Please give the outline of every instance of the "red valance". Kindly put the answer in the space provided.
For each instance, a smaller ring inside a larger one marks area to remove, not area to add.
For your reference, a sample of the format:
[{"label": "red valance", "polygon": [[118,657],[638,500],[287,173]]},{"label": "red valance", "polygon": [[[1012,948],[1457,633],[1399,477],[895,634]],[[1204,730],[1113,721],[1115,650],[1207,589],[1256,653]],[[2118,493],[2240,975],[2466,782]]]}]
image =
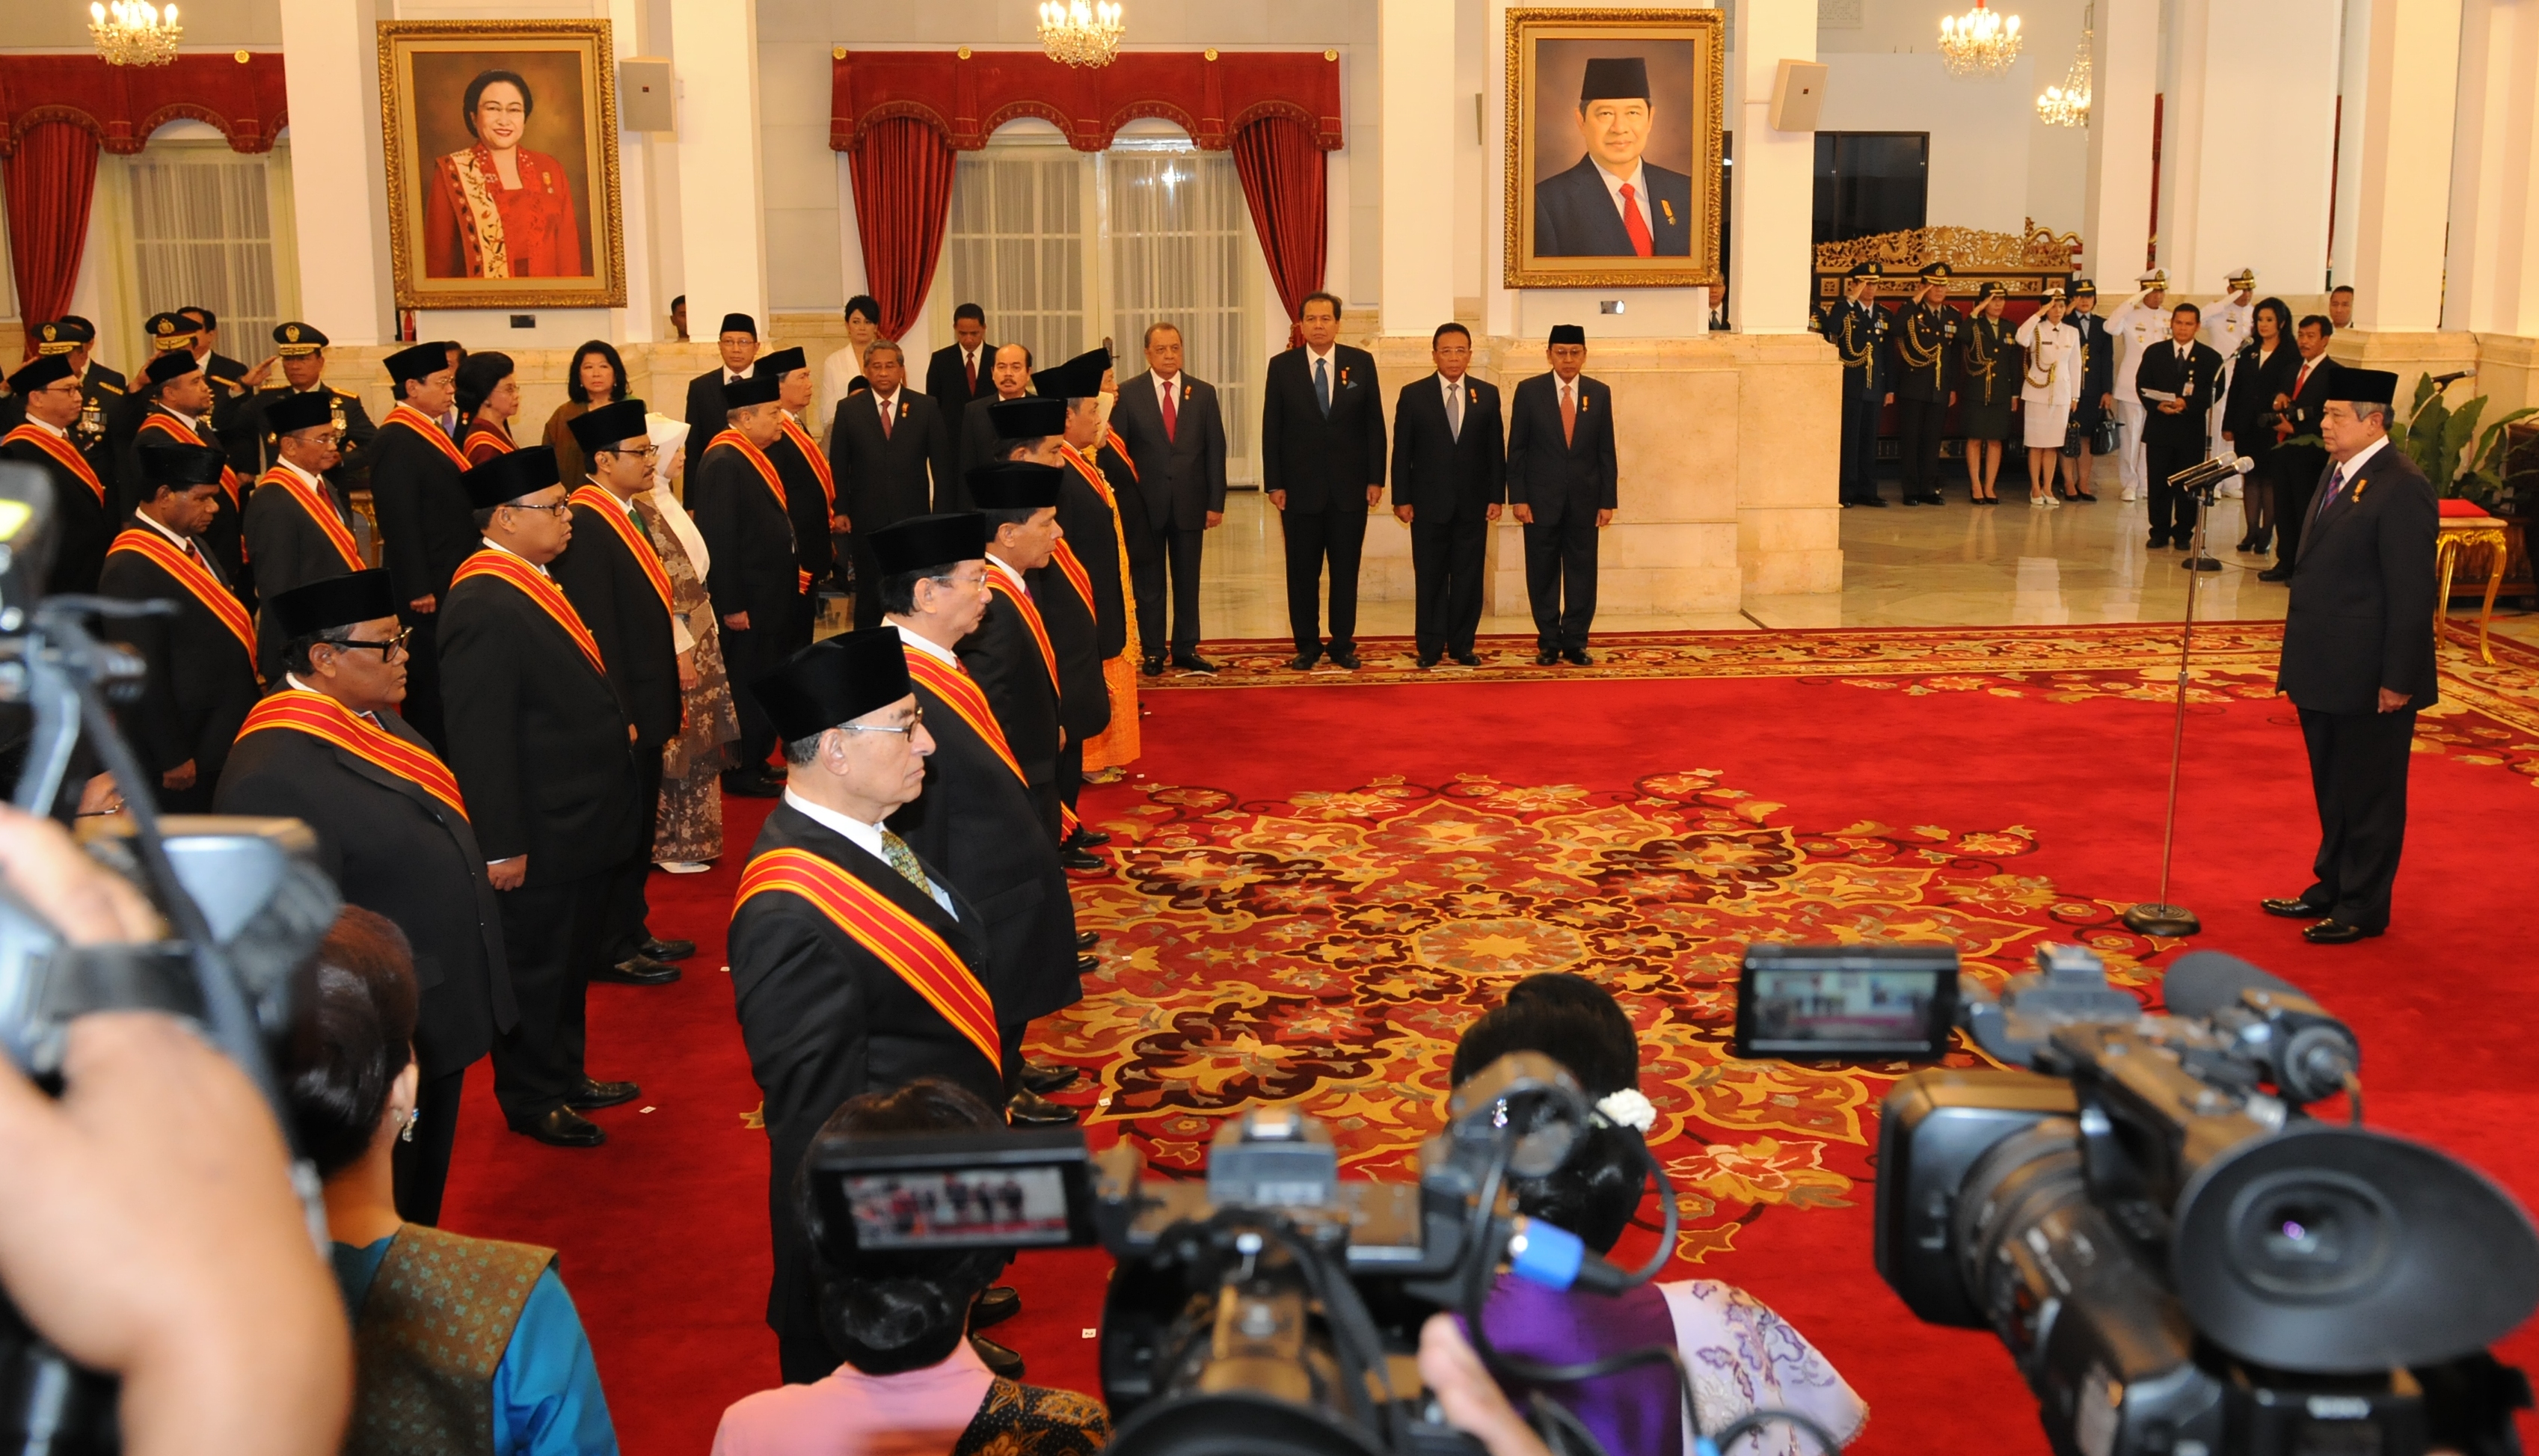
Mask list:
[{"label": "red valance", "polygon": [[181,53],[168,66],[116,67],[91,54],[0,54],[0,156],[11,155],[29,128],[49,121],[67,122],[89,133],[108,154],[133,155],[142,151],[152,130],[180,117],[206,122],[223,132],[234,151],[267,153],[286,120],[284,62],[280,52]]},{"label": "red valance", "polygon": [[1037,116],[1057,124],[1076,151],[1104,151],[1125,124],[1139,118],[1163,118],[1181,126],[1201,149],[1226,151],[1236,131],[1254,121],[1277,116],[1298,122],[1314,148],[1329,152],[1342,147],[1339,67],[1336,52],[1132,51],[1097,69],[1072,69],[1034,50],[842,51],[833,58],[832,150],[852,152],[870,126],[894,118],[912,118],[941,133],[955,150],[981,150],[997,126],[1021,116]]}]

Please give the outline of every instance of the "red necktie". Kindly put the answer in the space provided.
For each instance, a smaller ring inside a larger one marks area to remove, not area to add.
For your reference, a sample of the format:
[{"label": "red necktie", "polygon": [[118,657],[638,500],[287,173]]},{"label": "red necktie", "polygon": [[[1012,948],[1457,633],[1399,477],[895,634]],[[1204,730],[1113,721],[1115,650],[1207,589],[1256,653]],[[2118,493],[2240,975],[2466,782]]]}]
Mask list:
[{"label": "red necktie", "polygon": [[1637,202],[1635,190],[1631,184],[1625,183],[1619,187],[1624,225],[1636,256],[1645,257],[1653,256],[1653,239],[1647,222]]},{"label": "red necktie", "polygon": [[1162,419],[1169,443],[1175,440],[1177,426],[1177,407],[1176,402],[1177,390],[1171,382],[1167,381],[1162,390]]},{"label": "red necktie", "polygon": [[967,362],[966,368],[968,382],[968,393],[975,397],[978,379],[976,353],[972,352],[965,355]]},{"label": "red necktie", "polygon": [[880,409],[880,421],[886,441],[892,435],[894,409],[886,402]]}]

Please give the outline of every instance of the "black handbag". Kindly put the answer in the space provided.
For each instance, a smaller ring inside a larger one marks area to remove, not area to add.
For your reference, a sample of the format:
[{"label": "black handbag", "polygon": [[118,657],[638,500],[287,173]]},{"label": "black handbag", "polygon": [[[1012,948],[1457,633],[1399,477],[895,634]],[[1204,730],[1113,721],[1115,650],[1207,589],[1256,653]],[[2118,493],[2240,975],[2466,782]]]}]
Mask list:
[{"label": "black handbag", "polygon": [[2111,419],[2102,419],[2093,432],[2092,450],[2094,455],[2111,455],[2117,452],[2119,442],[2119,431],[2116,422]]}]

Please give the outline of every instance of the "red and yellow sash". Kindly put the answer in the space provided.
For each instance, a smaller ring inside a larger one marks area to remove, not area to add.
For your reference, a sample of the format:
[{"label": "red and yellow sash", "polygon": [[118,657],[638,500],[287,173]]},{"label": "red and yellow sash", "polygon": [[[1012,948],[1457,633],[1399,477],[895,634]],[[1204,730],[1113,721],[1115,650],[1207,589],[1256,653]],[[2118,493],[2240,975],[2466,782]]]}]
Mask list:
[{"label": "red and yellow sash", "polygon": [[569,498],[571,503],[587,507],[601,518],[628,549],[660,598],[665,611],[672,610],[672,584],[657,553],[646,537],[636,532],[628,517],[629,507],[623,507],[601,487],[586,484],[575,490]]},{"label": "red and yellow sash", "polygon": [[434,445],[455,467],[463,471],[471,467],[471,463],[437,422],[406,403],[400,403],[391,408],[381,422],[381,430],[401,424]]},{"label": "red and yellow sash", "polygon": [[1015,606],[1036,642],[1054,691],[1059,681],[1058,666],[1054,649],[1041,614],[1027,591],[1017,591],[1003,571],[992,563],[988,576],[988,584],[993,591],[1002,594]]},{"label": "red and yellow sash", "polygon": [[499,425],[479,425],[469,430],[460,446],[461,454],[474,462],[474,453],[480,445],[491,448],[496,454],[514,452],[516,448],[510,436],[507,427]]},{"label": "red and yellow sash", "polygon": [[808,462],[819,481],[831,513],[834,514],[836,491],[833,472],[824,455],[798,422],[789,415],[783,417],[783,428]]},{"label": "red and yellow sash", "polygon": [[[1028,790],[1028,777],[1017,761],[985,694],[965,670],[946,663],[920,649],[906,652],[911,679],[926,687],[983,738],[1020,783]],[[1073,810],[1062,804],[1061,840],[1070,837],[1080,821]]]},{"label": "red and yellow sash", "polygon": [[568,633],[595,670],[604,676],[606,671],[597,643],[563,592],[547,575],[517,556],[488,548],[468,557],[452,575],[451,586],[479,576],[498,578],[521,591]]},{"label": "red and yellow sash", "polygon": [[465,819],[467,814],[457,781],[442,761],[432,753],[384,730],[331,697],[309,690],[286,687],[258,701],[240,728],[239,740],[260,730],[292,730],[324,740],[399,778],[417,785]]},{"label": "red and yellow sash", "polygon": [[1098,618],[1100,614],[1095,604],[1088,571],[1066,541],[1063,539],[1056,543],[1053,559],[1083,603],[1088,617]]},{"label": "red and yellow sash", "polygon": [[0,439],[0,445],[24,442],[36,446],[87,484],[102,505],[106,498],[103,482],[83,454],[66,440],[33,423],[26,423],[17,427]]},{"label": "red and yellow sash", "polygon": [[777,849],[753,857],[742,874],[734,905],[734,914],[756,894],[789,892],[806,901],[857,942],[875,955],[981,1052],[993,1066],[1001,1066],[1001,1046],[992,1002],[976,975],[933,930],[851,873],[817,855],[799,849]]},{"label": "red and yellow sash", "polygon": [[1106,445],[1117,453],[1122,461],[1130,470],[1132,480],[1140,479],[1128,446],[1116,429],[1107,429]]},{"label": "red and yellow sash", "polygon": [[278,465],[256,479],[256,488],[278,484],[310,517],[341,556],[350,571],[359,572],[366,568],[358,543],[326,492],[309,486],[292,470]]},{"label": "red and yellow sash", "polygon": [[1116,496],[1099,466],[1069,445],[1062,445],[1059,450],[1063,459],[1069,463],[1104,502],[1116,511]]},{"label": "red and yellow sash", "polygon": [[[135,434],[157,432],[168,436],[181,444],[199,448],[208,448],[198,433],[181,419],[162,408],[156,408],[143,419]],[[240,505],[240,499],[238,477],[230,466],[224,464],[220,484],[234,508]]]},{"label": "red and yellow sash", "polygon": [[[738,430],[727,427],[709,442],[708,450],[726,445],[738,451],[750,460],[778,506],[790,522],[789,500],[779,471],[767,454]],[[797,591],[807,594],[811,588],[813,574],[797,565]],[[824,489],[828,483],[823,463]]]},{"label": "red and yellow sash", "polygon": [[153,529],[135,528],[121,531],[109,545],[108,556],[121,552],[138,553],[172,577],[234,634],[252,666],[257,657],[255,633],[244,605],[203,566]]}]

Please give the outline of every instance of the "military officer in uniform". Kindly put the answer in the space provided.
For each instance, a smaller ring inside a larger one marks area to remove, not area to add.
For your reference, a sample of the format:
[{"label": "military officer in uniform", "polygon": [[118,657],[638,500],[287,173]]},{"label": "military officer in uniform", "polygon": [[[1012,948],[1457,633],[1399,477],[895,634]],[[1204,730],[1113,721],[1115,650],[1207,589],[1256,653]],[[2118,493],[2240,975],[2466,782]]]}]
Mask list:
[{"label": "military officer in uniform", "polygon": [[[277,402],[294,394],[323,395],[338,436],[339,460],[329,475],[346,493],[361,488],[367,468],[368,451],[377,433],[358,392],[326,382],[323,377],[328,336],[308,323],[287,320],[273,328],[274,355],[245,374],[244,380],[249,391],[240,405],[239,429],[251,433],[257,447],[252,465],[240,465],[241,472],[271,468],[277,450],[269,413]],[[285,381],[280,386],[266,387],[271,375],[278,366]]]},{"label": "military officer in uniform", "polygon": [[1842,506],[1886,507],[1876,480],[1877,449],[1883,410],[1887,325],[1886,313],[1876,303],[1875,292],[1883,271],[1877,260],[1864,260],[1850,269],[1841,301],[1825,303],[1812,321],[1812,328],[1834,346],[1843,369],[1840,398],[1840,499]]},{"label": "military officer in uniform", "polygon": [[[2230,293],[2205,311],[2199,336],[2225,360],[2219,387],[2227,400],[2241,347],[2254,339],[2253,269],[2243,268],[2226,280]],[[2210,412],[2208,449],[2213,455],[2225,451],[2223,411],[2218,407]],[[2244,489],[2237,476],[2224,480],[2216,493],[2222,498],[2240,498]]]},{"label": "military officer in uniform", "polygon": [[2407,784],[2416,715],[2438,700],[2432,623],[2438,609],[2436,553],[2439,512],[2434,490],[2413,461],[2386,436],[2398,377],[2388,372],[2338,368],[2319,426],[2332,464],[2319,483],[2291,586],[2277,685],[2299,709],[2321,831],[2311,885],[2297,897],[2262,901],[2268,914],[2313,921],[2301,934],[2311,943],[2340,944],[2381,935],[2387,927],[2405,831]]},{"label": "military officer in uniform", "polygon": [[1538,665],[1593,663],[1586,647],[1598,596],[1598,533],[1609,525],[1617,506],[1617,459],[1610,387],[1582,373],[1587,351],[1583,327],[1571,323],[1552,327],[1545,355],[1551,371],[1519,381],[1512,403],[1506,466],[1508,497],[1515,519],[1523,524],[1528,595],[1538,634]]},{"label": "military officer in uniform", "polygon": [[[91,359],[95,329],[86,319],[73,315],[37,326],[34,339],[36,357],[61,356],[67,360],[82,402],[70,431],[82,450],[92,448],[104,438],[108,418],[121,409],[128,388],[124,376]],[[24,394],[15,391],[0,399],[0,434],[13,429],[27,419]]]},{"label": "military officer in uniform", "polygon": [[496,1034],[517,1024],[496,898],[456,779],[396,709],[404,697],[408,633],[400,625],[388,573],[377,569],[327,577],[268,595],[262,612],[278,638],[287,674],[248,716],[224,770],[213,807],[220,813],[292,817],[307,822],[316,839],[316,862],[347,901],[386,916],[411,941],[420,995],[414,1043],[421,1075],[413,1123],[394,1148],[396,1205],[403,1218],[430,1225],[438,1221],[466,1070],[490,1051]]},{"label": "military officer in uniform", "polygon": [[1479,666],[1475,639],[1480,614],[1488,527],[1500,518],[1506,496],[1505,445],[1497,386],[1469,377],[1472,348],[1469,330],[1449,321],[1432,334],[1433,374],[1404,386],[1396,403],[1391,482],[1394,513],[1410,529],[1415,592],[1415,660],[1420,670],[1432,669],[1450,653],[1462,666]]},{"label": "military officer in uniform", "polygon": [[2165,271],[2155,269],[2139,276],[2140,292],[2116,308],[2106,325],[2119,350],[2113,380],[2114,406],[2119,427],[2119,475],[2122,501],[2133,502],[2148,492],[2143,443],[2146,411],[2137,391],[2137,373],[2148,349],[2168,335],[2169,315],[2165,306]]},{"label": "military officer in uniform", "polygon": [[[268,597],[317,581],[363,572],[367,566],[365,543],[368,523],[352,509],[349,497],[329,473],[340,459],[340,432],[328,390],[275,392],[258,409],[259,430],[270,431],[276,454],[274,465],[255,480],[243,513],[243,540],[248,556],[257,564],[259,588]],[[282,675],[280,619],[269,614],[259,622],[259,665],[269,682]],[[399,671],[399,700],[404,696],[404,670]]]},{"label": "military officer in uniform", "polygon": [[901,633],[884,627],[832,638],[802,650],[751,683],[783,741],[788,770],[784,799],[768,816],[740,881],[728,936],[732,989],[771,1145],[769,1204],[775,1267],[766,1318],[778,1337],[783,1379],[791,1384],[819,1380],[839,1365],[818,1314],[811,1250],[795,1215],[794,1176],[818,1128],[843,1101],[930,1075],[956,1082],[995,1107],[1003,1100],[1003,1048],[986,982],[990,972],[989,922],[946,876],[886,826],[893,813],[920,797],[934,744],[913,692]]},{"label": "military officer in uniform", "polygon": [[1949,368],[1959,326],[1958,314],[1947,305],[1951,267],[1944,261],[1935,261],[1921,268],[1915,302],[1901,312],[1891,328],[1891,361],[1885,402],[1898,405],[1904,505],[1943,504],[1940,483],[1940,452],[1948,409],[1956,401]]},{"label": "military officer in uniform", "polygon": [[430,740],[446,750],[437,635],[438,610],[457,567],[478,548],[480,537],[461,477],[469,464],[440,419],[454,399],[454,370],[446,344],[429,341],[391,354],[384,362],[398,400],[382,421],[371,452],[370,484],[383,546],[383,560],[398,592],[401,620],[415,632],[404,716]]},{"label": "military officer in uniform", "polygon": [[42,468],[51,482],[56,522],[53,556],[44,587],[48,594],[94,592],[114,524],[103,442],[83,445],[75,431],[85,406],[77,378],[66,353],[40,354],[9,377],[12,400],[19,404],[23,418],[0,439],[0,457]]},{"label": "military officer in uniform", "polygon": [[2078,432],[2078,456],[2066,456],[2062,465],[2071,499],[2095,502],[2092,489],[2093,466],[2093,439],[2113,408],[2114,343],[2105,321],[2095,313],[2096,292],[2093,279],[2081,278],[2072,287],[2072,311],[2065,320],[2076,332],[2080,371],[2072,424]]}]

